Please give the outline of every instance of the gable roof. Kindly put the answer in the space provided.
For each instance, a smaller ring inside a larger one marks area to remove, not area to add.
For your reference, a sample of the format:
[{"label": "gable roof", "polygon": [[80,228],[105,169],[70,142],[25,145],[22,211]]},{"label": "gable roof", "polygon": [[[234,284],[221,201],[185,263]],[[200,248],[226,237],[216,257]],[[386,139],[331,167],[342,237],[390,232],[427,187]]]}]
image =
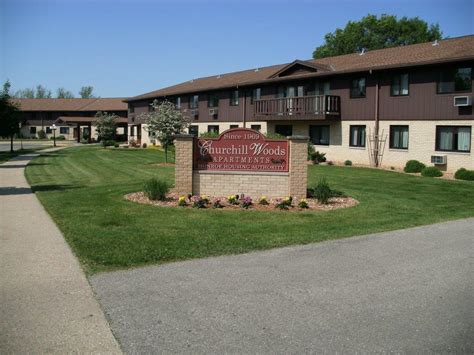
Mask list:
[{"label": "gable roof", "polygon": [[291,71],[299,68],[306,73],[314,73],[319,71],[324,72],[332,71],[332,69],[326,65],[316,63],[308,61],[295,60],[277,71],[268,77],[269,79],[279,77],[286,76],[283,74],[287,73],[292,74]]},{"label": "gable roof", "polygon": [[13,99],[12,101],[20,105],[20,110],[23,111],[125,111],[128,109],[127,105],[124,101],[125,98],[98,98],[84,99],[80,98],[66,99],[61,99],[50,98],[46,99]]},{"label": "gable roof", "polygon": [[[474,35],[466,36],[438,41],[436,46],[432,42],[368,51],[361,55],[357,53],[304,61],[300,61],[219,75],[195,79],[130,98],[125,102],[149,99],[168,96],[185,94],[243,86],[269,83],[299,78],[314,77],[356,72],[433,64],[465,60],[474,60]],[[316,68],[317,72],[310,72],[283,77],[278,77],[278,73],[284,71],[296,63]]]}]

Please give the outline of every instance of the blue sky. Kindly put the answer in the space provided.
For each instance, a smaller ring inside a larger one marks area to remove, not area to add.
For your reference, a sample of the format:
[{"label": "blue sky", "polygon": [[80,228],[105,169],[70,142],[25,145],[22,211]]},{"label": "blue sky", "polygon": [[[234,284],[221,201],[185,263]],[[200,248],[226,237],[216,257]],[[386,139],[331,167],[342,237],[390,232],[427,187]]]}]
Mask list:
[{"label": "blue sky", "polygon": [[76,94],[81,86],[92,85],[100,97],[133,96],[197,77],[287,62],[297,59],[310,59],[315,46],[322,44],[326,33],[343,26],[350,20],[357,20],[369,13],[379,14],[386,13],[409,17],[418,16],[430,23],[439,23],[445,36],[454,37],[474,33],[474,0],[412,1],[322,1],[216,0],[198,1],[104,0],[86,1],[70,0],[52,1],[0,0],[0,80],[10,79],[14,90],[42,84],[55,91],[57,87],[65,87]]}]

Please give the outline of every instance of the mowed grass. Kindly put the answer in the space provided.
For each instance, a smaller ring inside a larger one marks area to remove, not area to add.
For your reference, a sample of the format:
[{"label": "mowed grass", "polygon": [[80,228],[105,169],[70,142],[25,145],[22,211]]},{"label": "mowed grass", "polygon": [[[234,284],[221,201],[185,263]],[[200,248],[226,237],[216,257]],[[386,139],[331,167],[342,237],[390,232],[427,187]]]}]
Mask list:
[{"label": "mowed grass", "polygon": [[36,158],[26,170],[27,178],[43,204],[54,219],[88,273],[216,255],[239,253],[296,244],[301,244],[402,228],[467,217],[474,216],[474,182],[450,181],[412,176],[386,171],[353,167],[309,166],[309,184],[315,183],[322,177],[326,177],[332,188],[341,190],[360,201],[359,206],[328,212],[287,212],[204,210],[165,208],[137,204],[124,200],[124,194],[142,190],[144,181],[154,176],[173,182],[174,167],[160,165],[164,160],[163,152],[155,150],[104,149],[97,147],[81,147],[66,149]]}]

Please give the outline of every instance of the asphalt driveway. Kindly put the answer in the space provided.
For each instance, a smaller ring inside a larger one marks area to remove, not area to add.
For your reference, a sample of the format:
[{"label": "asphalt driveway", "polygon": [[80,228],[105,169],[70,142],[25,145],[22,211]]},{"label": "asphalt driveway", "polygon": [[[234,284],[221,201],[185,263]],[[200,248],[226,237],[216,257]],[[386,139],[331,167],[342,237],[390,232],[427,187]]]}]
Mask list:
[{"label": "asphalt driveway", "polygon": [[111,324],[112,329],[127,353],[225,353],[394,352],[443,352],[472,353],[474,340],[474,290],[473,285],[474,219],[458,221],[374,235],[233,256],[218,257],[95,275],[90,280]]}]

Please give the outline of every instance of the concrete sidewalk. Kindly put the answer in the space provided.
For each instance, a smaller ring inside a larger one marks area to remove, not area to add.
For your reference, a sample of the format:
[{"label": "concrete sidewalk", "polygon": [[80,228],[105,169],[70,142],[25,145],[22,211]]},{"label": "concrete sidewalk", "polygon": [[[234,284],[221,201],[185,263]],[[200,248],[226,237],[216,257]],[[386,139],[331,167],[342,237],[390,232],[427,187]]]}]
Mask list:
[{"label": "concrete sidewalk", "polygon": [[78,262],[66,243],[61,233],[32,192],[24,176],[24,168],[37,154],[19,156],[0,166],[0,331],[0,353],[121,353],[121,350],[111,331],[102,311]]}]

